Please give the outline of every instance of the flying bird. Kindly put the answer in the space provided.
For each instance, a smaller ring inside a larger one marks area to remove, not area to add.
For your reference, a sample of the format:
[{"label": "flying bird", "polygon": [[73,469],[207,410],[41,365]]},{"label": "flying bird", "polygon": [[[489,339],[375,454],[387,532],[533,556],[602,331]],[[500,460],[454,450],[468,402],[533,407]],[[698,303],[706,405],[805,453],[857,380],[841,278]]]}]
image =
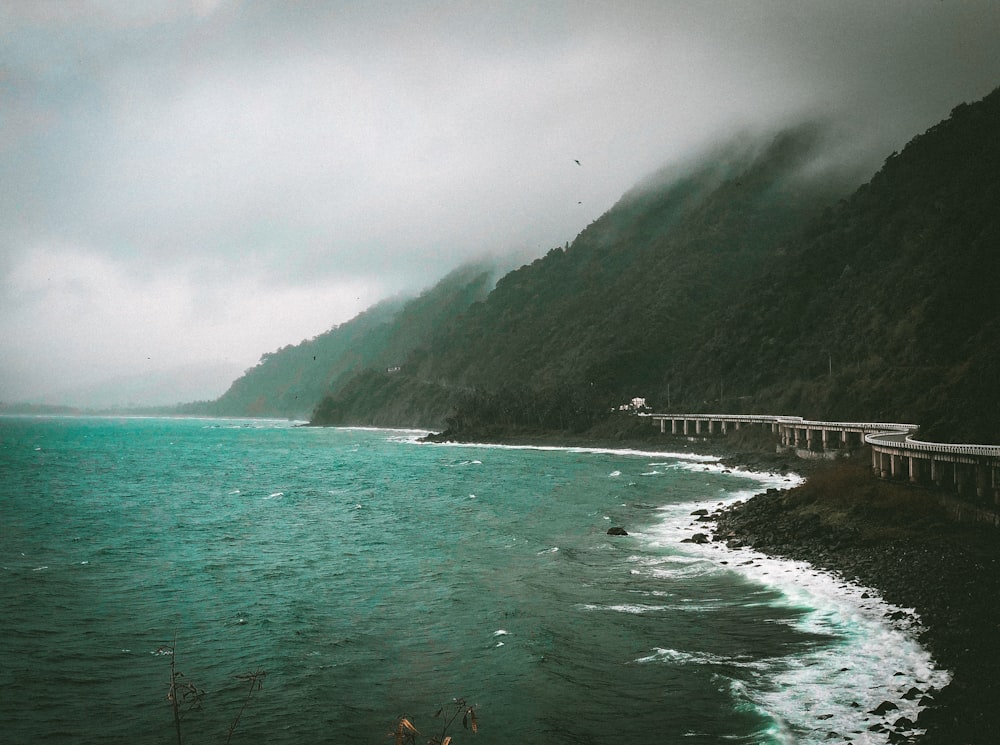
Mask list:
[{"label": "flying bird", "polygon": [[575,159],[574,158],[574,162],[579,166],[581,165],[580,161]]}]

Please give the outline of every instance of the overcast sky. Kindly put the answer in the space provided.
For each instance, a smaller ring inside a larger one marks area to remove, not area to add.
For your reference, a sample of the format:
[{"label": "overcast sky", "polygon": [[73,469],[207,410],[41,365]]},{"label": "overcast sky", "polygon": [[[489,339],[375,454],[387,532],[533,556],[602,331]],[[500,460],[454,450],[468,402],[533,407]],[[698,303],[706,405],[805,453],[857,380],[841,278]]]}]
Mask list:
[{"label": "overcast sky", "polygon": [[185,368],[199,383],[198,397],[215,397],[261,354],[321,333],[391,294],[420,291],[466,260],[491,253],[520,264],[572,239],[642,177],[739,131],[760,131],[808,118],[832,118],[857,152],[877,156],[872,167],[965,101],[978,100],[1000,84],[1000,2],[790,0],[531,2],[262,2],[246,0],[0,0],[0,401],[73,399],[72,390],[107,380]]}]

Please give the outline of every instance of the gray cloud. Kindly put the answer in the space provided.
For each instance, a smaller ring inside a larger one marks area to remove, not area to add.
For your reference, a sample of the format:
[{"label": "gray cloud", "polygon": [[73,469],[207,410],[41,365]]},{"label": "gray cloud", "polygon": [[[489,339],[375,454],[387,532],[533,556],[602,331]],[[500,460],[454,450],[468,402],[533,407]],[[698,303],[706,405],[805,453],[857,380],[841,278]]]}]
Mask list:
[{"label": "gray cloud", "polygon": [[795,1],[480,3],[459,2],[287,3],[222,0],[129,4],[97,2],[11,2],[0,7],[4,35],[0,76],[0,399],[47,396],[69,376],[93,381],[156,364],[253,363],[262,352],[321,332],[390,293],[423,287],[468,257],[493,253],[524,261],[572,238],[641,177],[739,130],[760,130],[808,118],[831,119],[843,135],[838,157],[860,158],[871,172],[887,154],[946,115],[955,104],[983,96],[1000,82],[1000,6],[993,2],[942,3],[919,0],[813,3]]}]

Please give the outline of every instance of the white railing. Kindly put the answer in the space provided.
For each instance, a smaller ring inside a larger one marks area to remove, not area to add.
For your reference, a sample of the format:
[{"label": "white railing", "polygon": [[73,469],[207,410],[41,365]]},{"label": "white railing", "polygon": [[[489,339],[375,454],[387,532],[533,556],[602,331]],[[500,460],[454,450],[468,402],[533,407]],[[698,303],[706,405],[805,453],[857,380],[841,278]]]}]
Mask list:
[{"label": "white railing", "polygon": [[945,454],[978,456],[1000,458],[1000,445],[991,445],[929,442],[914,439],[912,433],[918,429],[918,425],[905,423],[847,422],[808,420],[796,416],[768,415],[692,414],[652,414],[648,415],[655,420],[719,421],[749,423],[776,423],[780,425],[802,429],[857,431],[865,433],[865,442],[883,448],[899,450],[906,449]]},{"label": "white railing", "polygon": [[651,418],[658,420],[676,420],[729,421],[752,423],[774,423],[808,429],[847,430],[870,432],[884,432],[888,431],[911,432],[917,429],[919,425],[898,423],[848,422],[809,420],[796,416],[772,415],[692,414],[651,414]]},{"label": "white railing", "polygon": [[1000,446],[990,445],[951,443],[937,443],[917,440],[907,433],[901,442],[899,436],[905,433],[895,432],[882,432],[867,435],[865,439],[867,443],[890,449],[901,450],[914,450],[933,453],[967,455],[1000,458]]}]

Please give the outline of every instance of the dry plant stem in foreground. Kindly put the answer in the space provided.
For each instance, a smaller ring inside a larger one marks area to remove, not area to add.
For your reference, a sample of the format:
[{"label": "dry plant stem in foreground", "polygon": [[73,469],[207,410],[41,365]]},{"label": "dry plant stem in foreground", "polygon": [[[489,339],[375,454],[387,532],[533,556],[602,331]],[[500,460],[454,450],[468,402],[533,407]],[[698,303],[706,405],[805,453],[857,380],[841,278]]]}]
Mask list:
[{"label": "dry plant stem in foreground", "polygon": [[[184,674],[176,669],[176,634],[172,645],[160,646],[154,654],[170,656],[170,678],[167,699],[171,704],[177,745],[182,745],[182,734],[181,721],[185,712],[200,709],[205,692],[192,683],[182,681]],[[225,743],[228,745],[254,693],[262,688],[262,682],[267,673],[262,668],[253,672],[237,675],[235,678],[248,684],[247,692],[239,711],[229,727]]]},{"label": "dry plant stem in foreground", "polygon": [[266,676],[266,672],[262,669],[254,672],[234,676],[239,680],[244,681],[249,683],[249,687],[241,709],[233,721],[229,728],[226,740],[226,745],[229,744],[233,734],[238,725],[241,718],[249,703],[254,692],[262,689],[262,680]]},{"label": "dry plant stem in foreground", "polygon": [[[463,727],[474,734],[478,732],[478,724],[474,706],[470,705],[463,699],[453,699],[451,705],[440,708],[434,717],[443,720],[440,736],[431,736],[427,741],[428,745],[451,745],[453,740],[452,736],[447,734],[456,719],[461,715]],[[412,723],[410,719],[401,715],[397,720],[393,730],[387,735],[394,738],[395,745],[416,745],[418,736],[423,736]]]},{"label": "dry plant stem in foreground", "polygon": [[183,673],[176,669],[176,635],[173,644],[169,646],[163,646],[157,649],[156,653],[170,656],[170,676],[167,699],[171,704],[176,736],[178,745],[182,744],[181,725],[181,720],[184,713],[201,708],[201,702],[205,692],[190,682],[182,682]]}]

